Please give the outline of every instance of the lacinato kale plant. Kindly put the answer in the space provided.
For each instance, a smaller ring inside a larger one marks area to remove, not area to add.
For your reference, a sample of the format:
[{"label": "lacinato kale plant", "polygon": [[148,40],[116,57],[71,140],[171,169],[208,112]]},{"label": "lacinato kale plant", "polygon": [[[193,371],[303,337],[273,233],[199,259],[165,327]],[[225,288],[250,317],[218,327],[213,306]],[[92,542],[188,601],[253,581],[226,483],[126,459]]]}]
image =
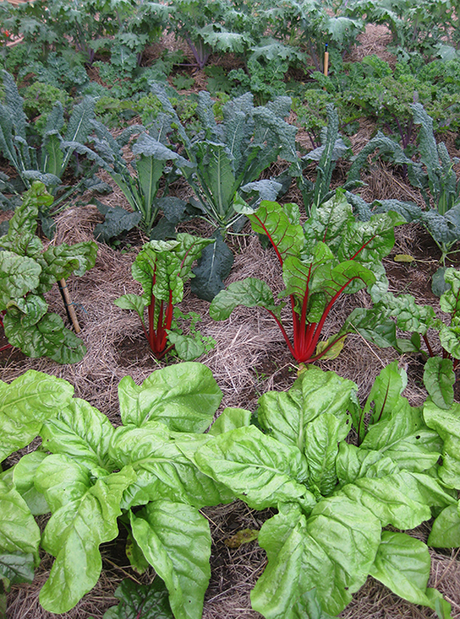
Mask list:
[{"label": "lacinato kale plant", "polygon": [[[251,278],[231,284],[217,295],[210,305],[210,316],[216,320],[226,320],[237,305],[248,307],[260,306],[267,310],[277,323],[292,354],[298,363],[311,363],[323,357],[334,358],[340,351],[348,329],[344,329],[324,342],[320,340],[326,320],[335,303],[342,294],[351,294],[367,287],[377,297],[387,289],[387,282],[381,259],[390,252],[394,243],[394,226],[402,222],[396,212],[375,216],[367,223],[357,222],[343,194],[338,190],[336,196],[318,208],[302,228],[299,222],[299,207],[294,204],[288,204],[283,207],[273,202],[263,201],[256,212],[245,209],[240,211],[247,215],[255,232],[267,237],[274,250],[283,272],[283,280],[286,287],[279,295],[279,299],[288,298],[288,302],[276,304],[268,283],[255,278]],[[291,336],[282,311],[288,305],[292,334]]]}]

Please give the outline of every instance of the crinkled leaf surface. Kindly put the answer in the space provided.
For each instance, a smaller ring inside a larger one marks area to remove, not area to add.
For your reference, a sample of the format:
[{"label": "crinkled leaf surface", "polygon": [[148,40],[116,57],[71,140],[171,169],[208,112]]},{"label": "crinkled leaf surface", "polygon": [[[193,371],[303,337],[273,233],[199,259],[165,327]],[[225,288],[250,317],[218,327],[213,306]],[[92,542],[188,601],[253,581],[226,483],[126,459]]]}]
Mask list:
[{"label": "crinkled leaf surface", "polygon": [[0,251],[0,311],[5,310],[10,300],[23,297],[28,292],[34,289],[38,286],[41,270],[40,265],[33,259],[27,257],[23,257],[9,251]]},{"label": "crinkled leaf surface", "polygon": [[44,421],[54,416],[70,403],[73,393],[73,387],[65,381],[33,370],[29,370],[10,384],[0,382],[0,427],[1,431],[0,446],[0,461],[4,460],[11,453],[28,445],[39,433]]},{"label": "crinkled leaf surface", "polygon": [[197,510],[188,505],[165,500],[152,502],[135,515],[130,512],[130,518],[133,535],[147,559],[165,583],[169,593],[169,600],[175,619],[201,619],[203,606],[203,598],[209,582],[210,574],[209,560],[211,552],[211,539],[208,522]]},{"label": "crinkled leaf surface", "polygon": [[11,309],[4,318],[5,334],[11,344],[18,347],[28,356],[35,358],[43,356],[48,356],[59,363],[74,363],[80,361],[86,353],[86,348],[81,340],[65,327],[63,321],[57,314],[49,313],[43,316],[39,321],[32,325],[27,323],[21,311]]},{"label": "crinkled leaf surface", "polygon": [[261,205],[254,214],[250,214],[249,211],[245,212],[251,222],[253,230],[257,233],[267,235],[283,260],[290,255],[297,256],[302,248],[304,243],[304,237],[302,227],[298,224],[292,224],[286,213],[276,202],[262,201]]},{"label": "crinkled leaf surface", "polygon": [[282,305],[276,305],[273,297],[273,293],[267,284],[263,281],[256,278],[248,278],[244,280],[232,283],[224,290],[221,291],[212,301],[209,309],[210,315],[214,320],[224,320],[228,318],[237,305],[242,305],[246,307],[263,307],[279,318]]},{"label": "crinkled leaf surface", "polygon": [[118,534],[117,518],[121,513],[120,504],[122,493],[136,479],[132,468],[127,467],[117,473],[94,479],[88,469],[66,456],[59,454],[49,456],[37,470],[35,482],[37,489],[43,493],[52,511],[52,516],[45,529],[42,539],[42,547],[56,558],[49,577],[40,592],[40,603],[46,610],[56,613],[67,612],[97,583],[102,567],[102,562],[98,546],[103,542],[113,540]]},{"label": "crinkled leaf surface", "polygon": [[73,273],[78,276],[82,275],[88,270],[94,267],[97,253],[97,245],[92,241],[90,242],[83,242],[70,246],[64,243],[60,245],[50,247],[41,255],[39,260],[42,267],[42,272],[40,276],[40,293],[44,293],[51,289],[54,282],[66,279]]},{"label": "crinkled leaf surface", "polygon": [[124,424],[133,424],[139,427],[151,420],[164,422],[171,430],[187,432],[202,432],[209,426],[222,398],[222,394],[210,370],[200,363],[185,362],[155,371],[138,387],[128,375],[121,380],[118,388],[121,418]]},{"label": "crinkled leaf surface", "polygon": [[[149,501],[161,499],[170,499],[188,503],[201,508],[205,505],[217,504],[228,501],[228,493],[211,479],[201,472],[191,458],[184,454],[163,423],[153,422],[138,428],[131,426],[116,428],[113,438],[110,453],[119,466],[131,465],[137,474],[137,478],[126,491],[123,498],[123,508],[145,504]],[[210,440],[204,435],[203,442]]]},{"label": "crinkled leaf surface", "polygon": [[221,232],[217,231],[214,236],[215,242],[205,247],[202,252],[197,265],[193,270],[194,277],[191,282],[191,292],[201,298],[210,302],[225,286],[224,281],[230,273],[234,260],[233,254],[222,238]]}]

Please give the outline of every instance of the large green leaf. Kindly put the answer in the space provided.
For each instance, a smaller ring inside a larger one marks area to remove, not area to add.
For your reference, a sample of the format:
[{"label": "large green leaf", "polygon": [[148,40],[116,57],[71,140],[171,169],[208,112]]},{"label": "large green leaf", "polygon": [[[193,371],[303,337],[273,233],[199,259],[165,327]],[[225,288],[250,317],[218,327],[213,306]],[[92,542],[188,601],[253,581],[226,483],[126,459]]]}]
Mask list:
[{"label": "large green leaf", "polygon": [[141,386],[137,386],[131,378],[127,376],[120,381],[118,389],[120,404],[120,414],[124,424],[133,424],[139,427],[151,420],[164,422],[171,430],[187,432],[202,432],[209,426],[222,398],[222,394],[209,368],[199,363],[191,362],[185,362],[155,371],[145,380]]},{"label": "large green leaf", "polygon": [[434,610],[436,598],[443,598],[436,590],[427,590],[427,585],[430,574],[431,561],[428,547],[421,541],[403,533],[384,531],[382,535],[382,539],[373,565],[370,570],[370,574],[389,588],[400,597],[412,603],[430,607]]},{"label": "large green leaf", "polygon": [[452,497],[446,494],[436,480],[428,475],[400,471],[377,478],[364,477],[356,479],[354,483],[343,486],[339,493],[367,507],[381,522],[382,528],[390,524],[400,529],[412,529],[431,517],[430,507],[434,505],[447,505],[453,501]]},{"label": "large green leaf", "polygon": [[106,468],[110,473],[115,467],[107,454],[114,429],[107,417],[82,399],[73,399],[66,408],[60,411],[57,417],[44,424],[40,432],[45,449],[55,454],[63,454],[75,459],[82,465],[91,470],[97,467]]},{"label": "large green leaf", "polygon": [[39,433],[44,421],[58,414],[59,410],[65,408],[71,400],[73,393],[73,387],[64,380],[29,369],[25,374],[16,379],[10,385],[0,382],[0,426],[1,430],[0,449],[0,461],[4,460],[11,453],[28,445]]},{"label": "large green leaf", "polygon": [[0,554],[25,553],[30,553],[34,556],[35,564],[39,564],[38,548],[40,540],[40,531],[26,503],[17,490],[0,479]]},{"label": "large green leaf", "polygon": [[427,427],[424,422],[420,409],[411,408],[408,402],[405,398],[400,397],[393,409],[391,417],[387,417],[378,423],[369,426],[366,436],[361,445],[362,448],[379,451],[383,454],[390,457],[399,467],[409,471],[422,472],[429,469],[437,463],[442,448],[442,444],[437,433]]},{"label": "large green leaf", "polygon": [[244,409],[238,408],[226,407],[212,425],[209,430],[208,434],[212,436],[217,436],[231,430],[241,427],[249,426],[251,421],[252,413],[249,411]]},{"label": "large green leaf", "polygon": [[284,510],[264,524],[259,535],[259,543],[268,553],[268,566],[251,593],[252,608],[262,613],[267,619],[296,619],[304,616],[308,605],[307,593],[316,587],[316,594],[323,611],[334,616],[343,610],[351,600],[351,594],[357,591],[365,582],[379,545],[381,530],[380,524],[371,511],[343,497],[330,497],[319,502],[308,519],[294,506]]},{"label": "large green leaf", "polygon": [[35,487],[34,482],[36,470],[47,456],[47,454],[38,450],[24,455],[18,463],[11,469],[13,473],[13,484],[26,502],[33,516],[46,514],[50,512],[49,507],[43,494],[38,491]]},{"label": "large green leaf", "polygon": [[49,247],[42,255],[39,260],[42,267],[42,272],[40,276],[40,285],[39,292],[44,293],[51,289],[52,285],[57,281],[68,278],[70,274],[75,273],[79,277],[95,265],[97,250],[97,244],[91,241],[78,243],[70,246],[64,243],[60,245]]},{"label": "large green leaf", "polygon": [[[123,495],[123,508],[144,504],[150,501],[161,499],[169,499],[186,503],[199,507],[228,501],[231,495],[200,471],[190,457],[184,454],[185,445],[177,444],[164,424],[159,422],[152,422],[139,428],[133,426],[121,427],[115,430],[110,450],[111,457],[121,466],[131,465],[138,476]],[[203,436],[203,443],[210,439],[207,436]]]},{"label": "large green leaf", "polygon": [[235,495],[243,500],[250,506],[256,509],[263,509],[287,502],[298,502],[310,510],[316,502],[312,494],[305,486],[308,476],[308,465],[306,459],[298,449],[281,443],[273,438],[262,434],[254,425],[236,429],[221,435],[208,443],[196,453],[196,461],[203,472],[229,487]]},{"label": "large green leaf", "polygon": [[45,529],[42,540],[42,547],[56,558],[49,577],[40,592],[40,604],[50,612],[59,613],[68,612],[96,583],[102,568],[102,562],[99,550],[100,543],[114,539],[118,534],[117,518],[121,513],[120,504],[122,493],[135,479],[135,474],[129,466],[117,473],[94,479],[88,469],[65,455],[50,455],[37,470],[35,482],[37,489],[44,494],[53,514]]},{"label": "large green leaf", "polygon": [[442,453],[442,464],[439,469],[439,475],[443,483],[450,488],[460,488],[460,404],[454,403],[449,410],[445,410],[438,407],[433,402],[427,401],[424,406],[423,415],[427,426],[437,432],[444,442]]},{"label": "large green leaf", "polygon": [[268,392],[259,399],[258,419],[263,428],[279,441],[287,445],[292,445],[303,451],[305,447],[306,426],[323,413],[327,412],[341,419],[345,418],[347,409],[350,405],[350,396],[357,386],[353,382],[342,378],[333,372],[326,372],[314,366],[310,366],[307,370],[301,373],[293,388],[286,392]]},{"label": "large green leaf", "polygon": [[458,505],[450,505],[442,510],[433,523],[431,531],[427,542],[430,547],[441,548],[456,548],[460,547],[460,517]]},{"label": "large green leaf", "polygon": [[305,455],[307,459],[310,471],[308,485],[321,495],[326,496],[330,495],[333,491],[337,483],[337,477],[335,464],[340,442],[343,441],[348,434],[350,429],[348,419],[339,419],[332,414],[328,413],[324,413],[306,426],[305,437]]},{"label": "large green leaf", "polygon": [[210,575],[209,559],[211,552],[211,539],[208,522],[197,510],[187,505],[166,500],[153,502],[135,515],[130,512],[130,518],[133,535],[150,564],[164,581],[169,592],[170,605],[176,619],[201,619],[204,594],[208,586]]}]

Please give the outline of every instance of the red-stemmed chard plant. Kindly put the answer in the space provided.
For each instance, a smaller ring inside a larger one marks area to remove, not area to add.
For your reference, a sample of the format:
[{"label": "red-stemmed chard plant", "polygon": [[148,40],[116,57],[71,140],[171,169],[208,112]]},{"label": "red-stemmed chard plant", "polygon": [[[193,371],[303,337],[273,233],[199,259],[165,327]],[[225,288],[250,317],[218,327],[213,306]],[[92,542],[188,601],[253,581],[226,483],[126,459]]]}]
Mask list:
[{"label": "red-stemmed chard plant", "polygon": [[[143,289],[143,295],[127,294],[114,301],[118,307],[136,311],[140,318],[143,330],[152,351],[157,359],[161,359],[174,348],[180,358],[189,361],[203,354],[212,345],[208,338],[202,338],[201,334],[193,329],[197,316],[179,314],[179,318],[191,318],[192,322],[191,336],[182,335],[175,322],[175,305],[183,299],[184,285],[193,275],[191,271],[193,262],[199,258],[204,247],[214,241],[214,239],[205,239],[182,233],[177,235],[177,239],[169,241],[151,241],[145,244],[133,263],[132,270],[133,278],[141,284]],[[143,318],[147,308],[147,321]]]},{"label": "red-stemmed chard plant", "polygon": [[311,363],[323,358],[334,358],[341,350],[345,336],[350,329],[346,328],[324,341],[320,341],[322,331],[333,306],[343,293],[351,294],[366,287],[372,290],[374,296],[384,292],[388,285],[381,259],[391,251],[394,244],[394,226],[402,222],[400,217],[392,212],[373,216],[370,221],[362,222],[356,220],[343,192],[339,190],[333,198],[317,209],[314,215],[302,226],[300,222],[299,207],[294,204],[280,205],[275,202],[263,201],[257,211],[243,210],[250,220],[254,232],[266,236],[274,249],[282,270],[285,289],[277,296],[281,299],[289,296],[290,314],[292,322],[292,340],[283,322],[282,310],[286,303],[275,303],[272,291],[264,281],[255,278],[251,278],[231,284],[217,295],[210,306],[210,316],[216,320],[226,320],[237,305],[249,307],[259,306],[265,308],[276,321],[291,352],[298,363]]}]

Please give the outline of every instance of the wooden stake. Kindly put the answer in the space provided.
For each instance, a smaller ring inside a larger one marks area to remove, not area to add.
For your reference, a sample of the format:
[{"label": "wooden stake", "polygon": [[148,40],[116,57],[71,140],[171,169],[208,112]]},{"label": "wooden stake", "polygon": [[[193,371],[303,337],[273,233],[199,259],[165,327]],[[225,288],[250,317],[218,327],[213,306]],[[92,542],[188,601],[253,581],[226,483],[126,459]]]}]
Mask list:
[{"label": "wooden stake", "polygon": [[74,329],[77,334],[81,331],[75,311],[74,307],[71,301],[70,295],[66,284],[66,280],[64,278],[58,282],[60,291],[62,296],[67,314],[72,323]]},{"label": "wooden stake", "polygon": [[328,44],[326,42],[325,46],[324,61],[324,70],[323,72],[325,76],[328,76],[329,56],[328,48]]}]

